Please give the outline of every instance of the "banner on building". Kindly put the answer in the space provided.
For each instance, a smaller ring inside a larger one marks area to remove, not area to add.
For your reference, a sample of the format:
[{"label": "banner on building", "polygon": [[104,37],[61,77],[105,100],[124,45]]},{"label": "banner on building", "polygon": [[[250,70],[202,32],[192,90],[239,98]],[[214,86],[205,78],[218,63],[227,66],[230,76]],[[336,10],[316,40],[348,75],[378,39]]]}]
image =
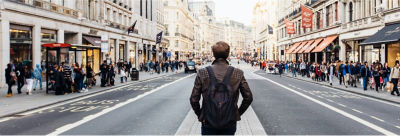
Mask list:
[{"label": "banner on building", "polygon": [[137,19],[132,26],[128,29],[128,36],[130,33],[134,33],[134,29],[136,25],[137,21]]},{"label": "banner on building", "polygon": [[161,43],[162,39],[163,30],[162,32],[161,30],[161,32],[157,34],[156,39],[156,44],[157,44]]},{"label": "banner on building", "polygon": [[301,9],[302,23],[302,27],[305,28],[312,28],[313,12],[312,10],[308,8],[303,5],[301,5]]},{"label": "banner on building", "polygon": [[296,34],[295,27],[294,28],[294,23],[286,19],[284,20],[286,25],[287,34]]},{"label": "banner on building", "polygon": [[273,34],[273,26],[272,28],[269,24],[268,27],[268,32],[269,34]]},{"label": "banner on building", "polygon": [[109,52],[108,36],[109,35],[102,35],[101,38],[101,52]]}]

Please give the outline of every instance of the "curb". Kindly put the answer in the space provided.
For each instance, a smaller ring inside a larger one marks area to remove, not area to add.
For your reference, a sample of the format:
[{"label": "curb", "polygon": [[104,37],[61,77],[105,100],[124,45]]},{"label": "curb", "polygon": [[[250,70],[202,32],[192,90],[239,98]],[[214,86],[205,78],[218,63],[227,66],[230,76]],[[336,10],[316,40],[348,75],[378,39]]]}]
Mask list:
[{"label": "curb", "polygon": [[285,75],[285,77],[286,77],[298,80],[307,82],[312,83],[318,84],[321,85],[332,88],[340,90],[351,93],[360,95],[376,99],[384,101],[393,103],[398,104],[400,104],[400,102],[395,101],[386,99],[380,97],[369,95],[362,93],[358,92],[350,91],[349,90],[337,87],[335,87],[328,85],[316,82],[306,80],[298,78],[290,77],[292,76]]},{"label": "curb", "polygon": [[[62,100],[47,104],[31,108],[25,110],[12,113],[0,116],[0,118],[12,117],[19,114],[35,110],[49,106],[66,102],[71,101],[75,99],[81,98],[84,97],[93,95],[106,91],[110,89],[112,89],[124,86],[141,83],[144,82],[158,78],[162,78],[170,75],[164,75],[162,76],[161,76],[150,78],[144,80],[134,81],[127,82],[127,84],[122,84],[106,88],[100,89],[98,89],[100,90],[95,92],[89,93],[88,93],[74,97],[68,99]],[[176,74],[183,73],[181,72],[177,73],[174,73]],[[173,75],[175,75],[174,74],[170,74]]]}]

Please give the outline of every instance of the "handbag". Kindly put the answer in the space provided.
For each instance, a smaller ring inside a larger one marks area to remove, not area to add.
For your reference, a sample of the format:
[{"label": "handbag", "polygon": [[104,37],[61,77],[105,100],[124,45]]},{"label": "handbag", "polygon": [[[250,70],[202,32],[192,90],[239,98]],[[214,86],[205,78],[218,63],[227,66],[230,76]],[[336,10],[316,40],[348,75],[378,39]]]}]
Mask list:
[{"label": "handbag", "polygon": [[392,92],[394,87],[393,83],[388,83],[386,87],[387,90],[390,94]]}]

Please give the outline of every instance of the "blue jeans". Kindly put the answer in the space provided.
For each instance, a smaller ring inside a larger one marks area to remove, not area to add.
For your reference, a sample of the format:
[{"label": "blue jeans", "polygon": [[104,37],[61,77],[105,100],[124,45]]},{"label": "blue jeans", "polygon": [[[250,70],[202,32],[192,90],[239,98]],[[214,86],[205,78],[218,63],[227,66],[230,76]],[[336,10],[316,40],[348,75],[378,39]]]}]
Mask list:
[{"label": "blue jeans", "polygon": [[295,76],[297,77],[296,74],[296,69],[292,69],[292,77],[296,77]]},{"label": "blue jeans", "polygon": [[42,79],[41,78],[37,78],[34,86],[34,89],[36,89],[38,82],[40,86],[40,89],[42,89]]},{"label": "blue jeans", "polygon": [[202,135],[233,135],[235,134],[237,127],[236,129],[236,124],[233,126],[229,128],[220,129],[212,128],[206,125],[202,124],[201,131]]},{"label": "blue jeans", "polygon": [[384,87],[386,87],[387,83],[389,80],[389,76],[385,76],[387,77],[383,78],[384,80]]},{"label": "blue jeans", "polygon": [[368,82],[369,78],[367,77],[363,77],[363,89],[366,90],[367,90],[368,84]]}]

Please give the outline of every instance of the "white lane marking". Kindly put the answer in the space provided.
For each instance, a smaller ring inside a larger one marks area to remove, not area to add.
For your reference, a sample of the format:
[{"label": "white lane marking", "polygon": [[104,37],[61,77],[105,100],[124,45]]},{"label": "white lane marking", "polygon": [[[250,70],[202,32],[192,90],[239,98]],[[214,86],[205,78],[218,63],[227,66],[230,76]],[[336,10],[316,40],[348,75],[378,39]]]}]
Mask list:
[{"label": "white lane marking", "polygon": [[334,101],[330,99],[325,99],[330,102],[334,102]]},{"label": "white lane marking", "polygon": [[15,117],[7,117],[0,119],[0,123],[3,122],[13,119]]},{"label": "white lane marking", "polygon": [[339,105],[343,107],[348,107],[345,105],[340,103],[336,103]]},{"label": "white lane marking", "polygon": [[350,95],[354,95],[368,99],[379,102],[383,103],[397,107],[400,107],[400,105],[398,104],[396,104],[388,102],[382,100],[376,99],[361,95],[357,94],[344,91],[334,88],[326,87],[327,86],[322,86],[322,87],[336,91],[345,93]]},{"label": "white lane marking", "polygon": [[322,96],[318,96],[316,97],[323,98]]},{"label": "white lane marking", "polygon": [[370,117],[379,121],[384,122],[385,122],[385,121],[377,117],[371,115]]},{"label": "white lane marking", "polygon": [[128,104],[140,99],[148,95],[158,91],[165,87],[175,83],[192,76],[193,74],[187,76],[173,82],[168,83],[161,86],[157,88],[139,95],[124,102],[118,104],[112,107],[102,110],[102,111],[95,114],[91,115],[85,117],[79,121],[74,123],[68,124],[59,128],[58,128],[53,132],[47,135],[50,136],[59,135],[67,131],[79,126],[83,124],[99,117],[110,112]]},{"label": "white lane marking", "polygon": [[356,109],[351,109],[354,111],[360,113],[364,113]]},{"label": "white lane marking", "polygon": [[[71,100],[69,100],[65,102],[63,102],[49,106],[45,107],[30,111],[19,114],[19,115],[23,115],[26,116],[35,113],[47,110],[48,109],[49,109],[63,105],[72,103],[85,99],[100,95],[106,93],[112,92],[113,91],[117,91],[125,87],[134,86],[135,86],[140,83],[144,83],[140,81],[138,82],[132,82],[125,85],[121,85],[120,87],[114,88],[106,91],[100,92],[94,94],[90,94],[87,96],[85,96]],[[153,78],[150,80],[145,80],[145,82],[146,82],[157,79],[161,78],[162,76],[161,77],[157,77]],[[133,88],[136,89],[138,88]]]},{"label": "white lane marking", "polygon": [[400,129],[400,126],[395,126],[395,127]]},{"label": "white lane marking", "polygon": [[344,116],[360,123],[385,135],[396,135],[396,134],[385,129],[369,122],[358,117],[348,113],[344,111],[327,104],[323,102],[306,95],[293,89],[289,88],[288,87],[278,83],[268,78],[260,76],[263,78],[268,81],[277,85],[288,90],[305,98],[327,108],[340,114]]}]

